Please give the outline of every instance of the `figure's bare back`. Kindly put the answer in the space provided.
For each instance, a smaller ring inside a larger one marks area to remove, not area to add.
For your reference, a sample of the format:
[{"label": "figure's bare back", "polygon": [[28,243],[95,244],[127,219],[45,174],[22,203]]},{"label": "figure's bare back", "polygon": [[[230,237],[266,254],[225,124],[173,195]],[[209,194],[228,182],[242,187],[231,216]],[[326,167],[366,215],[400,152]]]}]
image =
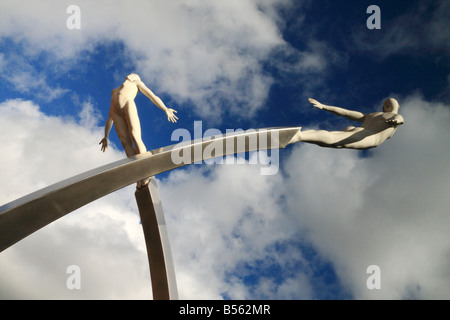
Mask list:
[{"label": "figure's bare back", "polygon": [[397,129],[397,127],[388,124],[386,121],[394,116],[396,114],[389,112],[378,112],[366,114],[362,125],[360,126],[365,129],[372,132],[378,136],[380,143],[390,138],[394,134]]}]

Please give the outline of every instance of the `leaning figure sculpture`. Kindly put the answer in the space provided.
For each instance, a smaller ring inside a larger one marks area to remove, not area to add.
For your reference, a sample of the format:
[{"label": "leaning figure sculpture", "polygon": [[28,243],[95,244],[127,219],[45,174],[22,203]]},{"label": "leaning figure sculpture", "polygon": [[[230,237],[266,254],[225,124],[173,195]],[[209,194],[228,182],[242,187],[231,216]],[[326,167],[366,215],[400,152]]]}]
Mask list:
[{"label": "leaning figure sculpture", "polygon": [[[128,75],[121,86],[112,90],[111,104],[108,118],[105,125],[105,136],[99,143],[103,152],[107,149],[109,132],[114,124],[118,136],[128,158],[129,157],[147,152],[145,145],[142,140],[141,135],[141,127],[136,106],[134,99],[139,91],[149,98],[154,104],[165,112],[169,121],[175,123],[178,119],[175,110],[166,107],[162,100],[158,97],[143,83],[138,75],[133,73]],[[137,188],[139,189],[149,183],[149,178],[137,182]]]},{"label": "leaning figure sculpture", "polygon": [[328,111],[336,115],[341,116],[354,121],[362,122],[360,127],[349,126],[342,131],[310,130],[303,131],[299,130],[291,140],[289,144],[301,141],[318,145],[322,147],[337,148],[359,149],[363,150],[373,148],[378,146],[386,140],[392,137],[399,125],[404,123],[403,117],[398,113],[400,106],[396,99],[390,98],[386,99],[383,104],[383,112],[378,112],[365,114],[358,111],[354,111],[332,106],[325,105],[314,99],[309,98],[310,103],[315,107],[319,109]]}]

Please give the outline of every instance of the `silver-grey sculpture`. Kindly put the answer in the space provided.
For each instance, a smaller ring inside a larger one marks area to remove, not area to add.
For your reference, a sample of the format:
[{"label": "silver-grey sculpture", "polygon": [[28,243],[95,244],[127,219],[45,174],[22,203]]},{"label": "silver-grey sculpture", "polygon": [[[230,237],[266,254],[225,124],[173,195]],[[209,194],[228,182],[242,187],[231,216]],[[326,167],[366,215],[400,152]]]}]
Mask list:
[{"label": "silver-grey sculpture", "polygon": [[399,104],[396,99],[392,98],[386,99],[383,104],[383,112],[379,112],[364,114],[358,111],[354,111],[332,106],[328,106],[321,103],[314,99],[308,98],[312,105],[319,109],[328,111],[336,115],[341,116],[354,121],[362,122],[360,127],[351,126],[341,131],[310,130],[304,131],[299,130],[289,144],[301,141],[318,145],[323,147],[336,148],[363,149],[367,149],[376,147],[393,136],[399,125],[404,124],[404,119],[399,113]]}]

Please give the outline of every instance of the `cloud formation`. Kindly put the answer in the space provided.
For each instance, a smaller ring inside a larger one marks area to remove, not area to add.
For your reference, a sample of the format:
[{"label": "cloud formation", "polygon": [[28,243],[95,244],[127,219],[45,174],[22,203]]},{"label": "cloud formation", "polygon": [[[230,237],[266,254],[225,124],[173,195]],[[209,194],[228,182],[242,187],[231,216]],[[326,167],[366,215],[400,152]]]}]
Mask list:
[{"label": "cloud formation", "polygon": [[211,3],[203,1],[179,2],[134,1],[133,5],[118,1],[82,1],[78,4],[82,14],[81,30],[67,30],[65,22],[68,17],[65,4],[54,5],[47,2],[41,6],[32,5],[20,6],[3,3],[2,10],[8,18],[1,24],[2,36],[13,37],[15,42],[22,42],[26,48],[32,48],[30,54],[45,52],[49,53],[60,59],[78,61],[76,57],[88,48],[105,41],[122,41],[136,59],[136,66],[145,80],[170,94],[179,103],[193,102],[198,112],[220,120],[222,106],[217,105],[223,97],[233,105],[244,105],[251,115],[259,107],[266,96],[270,79],[261,75],[260,61],[272,47],[282,42],[272,22],[256,7],[256,3],[248,1]]},{"label": "cloud formation", "polygon": [[[124,44],[126,55],[129,60],[129,71],[138,71],[147,84],[158,92],[167,93],[179,106],[188,105],[194,113],[219,124],[226,115],[246,120],[251,119],[264,107],[271,87],[275,80],[264,68],[264,64],[270,63],[272,67],[284,69],[289,68],[302,75],[316,74],[325,70],[334,59],[324,43],[311,41],[304,52],[290,46],[282,37],[283,24],[280,14],[294,4],[290,0],[190,1],[175,0],[168,2],[135,0],[132,4],[121,1],[77,1],[81,15],[80,29],[71,30],[66,27],[66,20],[71,16],[65,12],[70,3],[62,1],[55,4],[48,2],[37,5],[32,1],[26,1],[20,6],[5,2],[0,4],[0,9],[6,18],[0,21],[0,36],[21,47],[22,54],[28,59],[39,56],[44,68],[52,71],[55,78],[60,78],[72,69],[82,68],[81,59],[88,59],[88,54],[101,44],[117,42]],[[46,81],[41,71],[23,69],[23,64],[13,64],[13,58],[6,54],[1,61],[8,66],[13,78],[7,78],[19,92],[42,89],[50,101],[68,91],[53,83],[54,89]],[[294,66],[283,66],[283,59],[288,54]],[[25,79],[27,75],[40,80]]]}]

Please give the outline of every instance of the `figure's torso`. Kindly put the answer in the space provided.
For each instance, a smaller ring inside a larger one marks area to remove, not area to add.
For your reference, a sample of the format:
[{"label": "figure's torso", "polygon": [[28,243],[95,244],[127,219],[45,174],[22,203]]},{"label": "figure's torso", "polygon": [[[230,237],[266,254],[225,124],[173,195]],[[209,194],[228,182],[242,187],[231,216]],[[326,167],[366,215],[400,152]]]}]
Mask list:
[{"label": "figure's torso", "polygon": [[129,100],[130,99],[134,99],[139,91],[138,87],[137,86],[134,82],[127,80],[118,88],[119,90],[118,92],[119,96],[120,96]]},{"label": "figure's torso", "polygon": [[134,103],[134,99],[139,91],[137,84],[132,81],[127,80],[119,87],[112,90],[112,99],[111,103],[115,110],[115,111],[120,113],[119,111],[126,105],[130,102]]}]

